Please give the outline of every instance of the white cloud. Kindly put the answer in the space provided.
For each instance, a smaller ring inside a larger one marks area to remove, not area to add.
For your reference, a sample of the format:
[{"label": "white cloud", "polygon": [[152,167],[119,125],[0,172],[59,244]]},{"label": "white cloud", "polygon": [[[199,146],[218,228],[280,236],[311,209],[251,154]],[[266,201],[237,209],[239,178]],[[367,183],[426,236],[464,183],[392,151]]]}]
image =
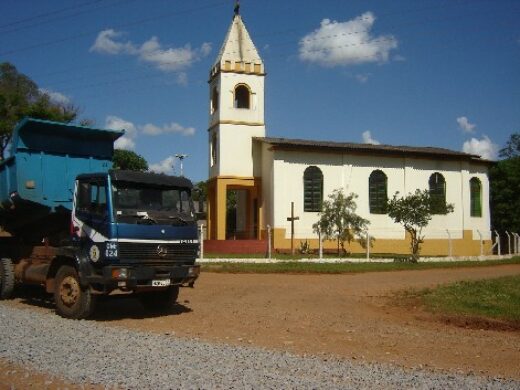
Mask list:
[{"label": "white cloud", "polygon": [[299,56],[301,60],[329,67],[375,62],[383,63],[389,61],[390,51],[398,47],[398,40],[392,35],[371,36],[370,31],[375,21],[375,17],[372,12],[365,12],[364,14],[349,21],[343,22],[332,21],[328,19],[323,19],[319,28],[303,37],[299,43]]},{"label": "white cloud", "polygon": [[125,134],[117,140],[114,145],[115,149],[134,150],[136,145],[135,143],[135,139],[137,136],[137,129],[135,125],[131,122],[125,120],[116,116],[107,116],[105,123],[105,128],[115,130],[125,130]]},{"label": "white cloud", "polygon": [[474,128],[475,130],[476,125],[469,122],[468,118],[464,116],[460,117],[459,116],[456,120],[461,130],[465,133],[474,133]]},{"label": "white cloud", "polygon": [[497,160],[499,147],[490,140],[488,136],[484,136],[481,140],[475,138],[471,138],[471,140],[464,142],[462,150],[463,152],[480,156],[484,159],[491,160]]},{"label": "white cloud", "polygon": [[[212,49],[211,44],[206,42],[202,44],[200,48],[191,49],[190,43],[178,48],[164,48],[160,43],[158,38],[154,36],[140,45],[129,41],[123,42],[118,39],[122,37],[123,33],[111,29],[107,29],[99,33],[94,43],[90,49],[91,52],[95,52],[103,54],[116,55],[123,54],[135,56],[141,60],[148,63],[165,72],[175,72],[187,68],[193,63],[209,55]],[[181,82],[185,81],[185,77],[181,78]]]},{"label": "white cloud", "polygon": [[363,84],[367,82],[370,76],[370,74],[369,73],[365,73],[363,74],[356,74],[355,76],[356,80]]},{"label": "white cloud", "polygon": [[156,136],[165,134],[169,134],[187,136],[192,136],[196,133],[196,129],[192,127],[185,127],[175,122],[173,122],[160,126],[150,123],[143,125],[137,125],[131,122],[116,116],[111,115],[106,117],[105,124],[105,128],[115,130],[125,130],[125,134],[115,142],[115,149],[135,150],[136,144],[136,140],[140,134],[151,136]]},{"label": "white cloud", "polygon": [[367,144],[380,145],[380,142],[372,138],[371,132],[370,131],[366,131],[362,133],[363,142]]},{"label": "white cloud", "polygon": [[175,157],[174,156],[170,156],[158,163],[149,165],[149,170],[156,173],[173,174],[174,172]]},{"label": "white cloud", "polygon": [[52,102],[58,104],[63,105],[67,105],[71,103],[70,98],[63,94],[58,92],[43,88],[39,88],[39,91],[43,94],[47,95]]},{"label": "white cloud", "polygon": [[193,136],[196,132],[195,128],[191,127],[184,127],[177,123],[171,122],[170,124],[166,124],[161,127],[157,126],[153,124],[147,124],[141,127],[143,133],[147,135],[154,136],[165,134],[180,134],[186,136]]}]

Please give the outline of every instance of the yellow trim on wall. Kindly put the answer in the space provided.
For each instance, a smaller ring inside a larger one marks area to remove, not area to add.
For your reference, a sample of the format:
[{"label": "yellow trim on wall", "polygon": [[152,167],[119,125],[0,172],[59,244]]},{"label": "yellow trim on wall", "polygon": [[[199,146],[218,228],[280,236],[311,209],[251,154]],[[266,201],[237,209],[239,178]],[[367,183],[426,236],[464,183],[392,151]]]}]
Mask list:
[{"label": "yellow trim on wall", "polygon": [[258,200],[257,210],[258,218],[257,231],[254,233],[257,239],[260,235],[260,228],[263,224],[261,203],[260,199],[261,195],[261,179],[253,177],[221,176],[208,180],[208,208],[207,217],[208,239],[215,240],[226,240],[227,190],[235,190],[246,189],[249,191],[248,198],[247,218],[250,223],[253,216],[253,198]]},{"label": "yellow trim on wall", "polygon": [[265,122],[254,122],[242,121],[226,120],[222,120],[213,124],[209,127],[208,132],[215,128],[216,127],[223,124],[239,125],[252,126],[265,126]]},{"label": "yellow trim on wall", "polygon": [[[371,247],[370,252],[375,253],[401,254],[406,255],[410,253],[410,238],[408,232],[403,240],[395,239],[376,239]],[[473,234],[471,230],[463,230],[463,239],[452,239],[452,256],[480,256],[480,240],[473,240]],[[449,256],[449,240],[445,239],[426,239],[421,248],[420,256]],[[286,237],[286,228],[274,228],[272,231],[273,249],[285,252],[290,251],[291,245],[291,240]],[[297,251],[301,243],[307,241],[312,250],[319,250],[319,243],[317,237],[306,239],[295,239],[295,247]],[[367,251],[357,242],[352,242],[348,249],[351,253],[358,254],[363,254]],[[329,252],[337,250],[337,242],[332,240],[325,240],[323,244],[324,250]],[[492,240],[484,240],[483,245],[484,254],[491,254],[492,244]],[[264,231],[261,236],[266,236]]]}]

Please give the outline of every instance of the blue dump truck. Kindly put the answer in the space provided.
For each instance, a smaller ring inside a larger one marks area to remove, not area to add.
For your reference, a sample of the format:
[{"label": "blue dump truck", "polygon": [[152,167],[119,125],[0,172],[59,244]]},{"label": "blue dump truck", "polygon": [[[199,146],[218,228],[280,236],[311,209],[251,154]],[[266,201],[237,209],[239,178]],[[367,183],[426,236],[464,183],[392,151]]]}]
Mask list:
[{"label": "blue dump truck", "polygon": [[27,118],[18,124],[13,133],[10,154],[0,165],[0,253],[0,299],[11,298],[16,283],[43,285],[47,292],[53,294],[57,313],[63,317],[75,319],[87,318],[93,311],[98,296],[135,293],[140,298],[144,306],[154,310],[169,309],[176,303],[180,286],[193,286],[201,268],[194,263],[199,253],[198,231],[191,198],[192,184],[187,178],[150,173],[111,169],[115,142],[124,132],[98,129]]}]

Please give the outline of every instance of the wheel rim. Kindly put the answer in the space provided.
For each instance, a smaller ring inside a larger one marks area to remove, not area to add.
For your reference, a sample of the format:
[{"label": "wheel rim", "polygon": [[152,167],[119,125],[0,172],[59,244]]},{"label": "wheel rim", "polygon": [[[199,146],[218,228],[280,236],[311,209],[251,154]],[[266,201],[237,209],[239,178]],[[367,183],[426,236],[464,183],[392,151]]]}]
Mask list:
[{"label": "wheel rim", "polygon": [[63,279],[60,285],[59,294],[60,292],[60,298],[63,303],[67,306],[73,306],[77,301],[80,295],[80,287],[77,280],[73,276],[68,276]]}]

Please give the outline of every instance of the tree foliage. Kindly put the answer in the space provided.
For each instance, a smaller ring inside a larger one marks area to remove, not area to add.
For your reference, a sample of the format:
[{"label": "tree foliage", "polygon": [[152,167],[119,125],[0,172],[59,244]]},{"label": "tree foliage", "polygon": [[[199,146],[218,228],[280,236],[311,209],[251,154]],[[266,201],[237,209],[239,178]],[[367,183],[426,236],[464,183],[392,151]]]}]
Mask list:
[{"label": "tree foliage", "polygon": [[78,109],[72,105],[65,105],[51,101],[49,95],[41,92],[37,85],[27,76],[17,71],[16,67],[9,63],[0,63],[0,159],[3,160],[5,156],[5,152],[11,138],[12,133],[17,123],[25,117],[30,117],[68,123],[76,119],[78,114]]},{"label": "tree foliage", "polygon": [[508,158],[519,157],[520,155],[520,133],[515,133],[510,136],[510,138],[506,144],[506,146],[499,151],[499,156],[503,158]]},{"label": "tree foliage", "polygon": [[491,216],[492,228],[502,233],[505,231],[514,232],[520,232],[520,155],[499,161],[489,170],[490,184],[490,192],[491,198],[490,202],[491,208]]},{"label": "tree foliage", "polygon": [[357,205],[355,200],[358,196],[353,193],[345,195],[341,189],[336,189],[328,197],[329,199],[324,201],[318,222],[313,225],[313,228],[316,233],[320,232],[325,238],[330,240],[335,239],[337,243],[338,256],[342,253],[347,253],[345,246],[345,241],[350,245],[353,239],[363,240],[362,234],[368,229],[369,221],[356,214]]},{"label": "tree foliage", "polygon": [[411,262],[418,262],[420,251],[420,246],[424,241],[423,229],[427,226],[432,218],[433,214],[446,214],[453,212],[454,208],[452,204],[439,205],[439,203],[433,201],[428,190],[422,190],[417,189],[414,194],[410,194],[399,198],[399,192],[395,193],[392,199],[388,201],[387,207],[388,215],[397,223],[401,224],[411,236]]},{"label": "tree foliage", "polygon": [[116,169],[128,170],[139,171],[148,171],[148,164],[146,160],[140,155],[132,151],[127,150],[123,150],[115,149],[113,157],[113,168]]}]

